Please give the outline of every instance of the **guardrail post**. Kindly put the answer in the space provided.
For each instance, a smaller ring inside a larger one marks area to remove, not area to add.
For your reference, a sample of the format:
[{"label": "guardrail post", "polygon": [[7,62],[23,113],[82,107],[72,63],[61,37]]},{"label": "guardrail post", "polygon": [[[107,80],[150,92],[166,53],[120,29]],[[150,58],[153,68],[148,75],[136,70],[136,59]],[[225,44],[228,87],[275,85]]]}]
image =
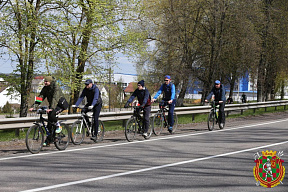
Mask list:
[{"label": "guardrail post", "polygon": [[275,112],[277,110],[277,106],[275,106]]},{"label": "guardrail post", "polygon": [[254,108],[253,111],[253,113],[256,113],[256,108]]},{"label": "guardrail post", "polygon": [[286,105],[284,105],[284,110],[286,110]]},{"label": "guardrail post", "polygon": [[241,115],[243,115],[243,109],[241,109]]},{"label": "guardrail post", "polygon": [[126,124],[126,120],[123,120],[122,123],[123,128],[125,128]]},{"label": "guardrail post", "polygon": [[192,114],[192,122],[194,122],[195,118],[195,114]]},{"label": "guardrail post", "polygon": [[227,111],[227,116],[226,114],[227,118],[229,115],[229,111]]},{"label": "guardrail post", "polygon": [[267,107],[265,107],[265,112],[267,112]]}]

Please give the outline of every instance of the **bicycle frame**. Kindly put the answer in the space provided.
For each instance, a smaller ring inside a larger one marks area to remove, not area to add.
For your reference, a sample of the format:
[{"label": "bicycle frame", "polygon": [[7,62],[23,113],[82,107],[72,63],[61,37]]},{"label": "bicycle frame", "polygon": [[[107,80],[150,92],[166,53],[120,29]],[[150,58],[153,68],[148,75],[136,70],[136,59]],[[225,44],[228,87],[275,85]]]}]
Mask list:
[{"label": "bicycle frame", "polygon": [[[144,109],[137,106],[133,106],[134,110],[133,111],[133,115],[127,120],[125,128],[125,136],[127,140],[128,141],[130,142],[134,140],[135,139],[137,134],[141,134],[141,136],[144,132],[143,118],[140,114],[141,109]],[[146,139],[148,139],[151,137],[153,126],[150,125],[149,127],[147,131],[147,135],[143,137]],[[150,124],[151,124],[152,121],[150,121]]]},{"label": "bicycle frame", "polygon": [[49,120],[44,118],[43,115],[44,113],[41,112],[40,115],[40,119],[32,124],[39,125],[41,127],[43,126],[45,130],[46,134],[46,136],[48,136],[52,134],[53,132],[52,130],[52,133],[50,133],[50,131],[48,129],[47,125],[44,123],[47,122],[47,124],[50,123],[52,124],[52,129],[53,129],[53,125]]},{"label": "bicycle frame", "polygon": [[[90,116],[91,115],[88,115],[89,110],[87,111],[82,109],[87,109],[87,107],[83,106],[78,106],[78,108],[82,110],[76,121],[72,124],[71,129],[71,139],[73,143],[73,144],[78,145],[82,143],[85,137],[85,133],[86,133],[86,137],[89,137],[90,134],[91,138],[89,138],[95,142],[102,141],[103,139],[105,130],[103,122],[100,120],[98,120],[99,124],[97,133],[94,133],[94,128],[93,130],[94,122],[94,115]],[[91,126],[89,122],[91,119]],[[84,129],[87,128],[87,130]]]},{"label": "bicycle frame", "polygon": [[219,103],[214,101],[212,101],[211,104],[211,110],[214,114],[214,116],[216,119],[216,125],[218,123],[218,119],[219,109]]},{"label": "bicycle frame", "polygon": [[168,101],[163,101],[159,102],[161,105],[159,105],[159,108],[158,113],[161,113],[163,117],[164,122],[164,126],[166,127],[168,126],[168,122],[166,117],[165,112],[168,112],[169,111],[167,107],[169,105]]},{"label": "bicycle frame", "polygon": [[208,122],[208,127],[209,131],[212,131],[214,128],[214,124],[216,119],[216,124],[218,124],[219,128],[222,129],[224,128],[224,123],[219,122],[219,102],[217,101],[212,101],[211,103],[210,101],[211,107],[211,109],[209,114],[208,115],[208,119],[207,124]]},{"label": "bicycle frame", "polygon": [[[80,115],[79,120],[81,120],[81,128],[84,124],[85,127],[86,125],[86,127],[89,132],[90,135],[92,132],[93,122],[94,124],[93,119],[93,115],[92,117],[88,115],[86,114],[88,113],[81,112],[81,117]],[[85,117],[90,118],[91,118],[91,125],[90,127]]]},{"label": "bicycle frame", "polygon": [[133,115],[132,114],[131,118],[135,118],[136,122],[137,122],[139,131],[141,131],[143,129],[143,125],[142,127],[141,124],[142,118],[140,114],[141,110],[141,108],[140,108],[136,106],[137,107],[132,107],[134,108]]},{"label": "bicycle frame", "polygon": [[[162,131],[162,129],[168,127],[169,125],[169,120],[168,118],[169,114],[164,114],[169,112],[168,105],[168,101],[167,101],[156,102],[159,103],[160,103],[158,112],[154,115],[153,120],[153,131],[155,135],[160,135]],[[174,111],[173,114],[173,125],[172,132],[169,126],[168,130],[170,133],[171,134],[175,133],[176,130],[178,125],[178,118],[176,113]]]},{"label": "bicycle frame", "polygon": [[[37,114],[41,114],[40,115],[39,119],[35,121],[33,126],[32,126],[27,130],[25,142],[28,150],[32,153],[37,153],[42,149],[45,137],[47,140],[49,135],[50,136],[51,136],[49,143],[54,141],[54,144],[58,150],[65,150],[69,144],[70,136],[70,134],[69,129],[67,125],[63,123],[61,132],[57,133],[54,132],[56,127],[56,124],[43,117],[43,114],[46,114],[48,108],[44,107],[40,107],[42,108],[37,110]],[[50,132],[48,128],[48,123],[52,125]]]}]

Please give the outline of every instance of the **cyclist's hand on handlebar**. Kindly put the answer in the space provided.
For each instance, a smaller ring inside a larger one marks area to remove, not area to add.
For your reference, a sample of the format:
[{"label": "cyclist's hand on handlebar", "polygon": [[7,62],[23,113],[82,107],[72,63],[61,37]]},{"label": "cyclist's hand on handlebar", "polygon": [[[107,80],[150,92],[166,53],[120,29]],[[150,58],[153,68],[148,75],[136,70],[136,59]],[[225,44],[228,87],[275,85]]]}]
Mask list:
[{"label": "cyclist's hand on handlebar", "polygon": [[151,101],[152,103],[156,101],[156,99],[151,99]]},{"label": "cyclist's hand on handlebar", "polygon": [[47,109],[46,112],[48,113],[52,111],[52,109]]},{"label": "cyclist's hand on handlebar", "polygon": [[174,101],[172,100],[170,100],[169,99],[168,104],[170,104]]},{"label": "cyclist's hand on handlebar", "polygon": [[206,104],[208,101],[209,100],[205,100]]},{"label": "cyclist's hand on handlebar", "polygon": [[34,108],[30,108],[29,111],[31,112],[35,110]]},{"label": "cyclist's hand on handlebar", "polygon": [[78,107],[75,105],[70,106],[73,108],[74,108]]},{"label": "cyclist's hand on handlebar", "polygon": [[94,106],[89,106],[88,108],[89,110],[93,109]]},{"label": "cyclist's hand on handlebar", "polygon": [[219,101],[219,103],[223,103],[223,101]]}]

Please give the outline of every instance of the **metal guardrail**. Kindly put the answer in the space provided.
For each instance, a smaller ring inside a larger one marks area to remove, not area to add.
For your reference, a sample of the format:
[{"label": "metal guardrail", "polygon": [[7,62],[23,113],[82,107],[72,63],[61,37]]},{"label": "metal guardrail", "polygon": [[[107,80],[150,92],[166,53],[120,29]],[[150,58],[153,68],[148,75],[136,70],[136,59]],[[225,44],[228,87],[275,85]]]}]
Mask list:
[{"label": "metal guardrail", "polygon": [[[243,110],[252,109],[264,108],[271,107],[275,107],[275,110],[279,106],[284,106],[288,105],[288,100],[277,100],[279,101],[259,102],[254,103],[236,104],[226,104],[225,111],[235,111],[239,110],[243,113]],[[10,129],[25,128],[30,127],[35,121],[39,119],[38,115],[34,117],[11,118],[0,119],[0,130],[6,129]],[[108,112],[100,112],[100,120],[104,121],[125,120],[129,118],[133,113],[132,109],[131,111]],[[207,105],[205,106],[182,107],[175,107],[175,111],[178,115],[189,114],[195,114],[208,113],[211,106]],[[68,115],[59,115],[59,120],[65,120],[65,123],[71,124],[80,117],[80,114],[72,114]],[[156,113],[159,109],[152,109],[150,114]]]}]

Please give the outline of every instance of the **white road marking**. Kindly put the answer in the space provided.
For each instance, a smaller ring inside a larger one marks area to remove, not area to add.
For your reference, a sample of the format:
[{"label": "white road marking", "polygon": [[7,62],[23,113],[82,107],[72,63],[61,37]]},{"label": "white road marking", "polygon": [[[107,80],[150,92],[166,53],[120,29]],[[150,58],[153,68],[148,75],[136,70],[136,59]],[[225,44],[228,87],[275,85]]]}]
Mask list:
[{"label": "white road marking", "polygon": [[72,149],[61,151],[57,151],[46,153],[31,154],[27,155],[11,157],[4,158],[0,158],[0,161],[15,159],[26,158],[38,156],[44,156],[53,154],[64,153],[79,151],[102,148],[118,146],[133,144],[134,146],[136,143],[149,142],[155,141],[183,137],[199,135],[208,134],[212,134],[218,132],[228,131],[241,129],[253,127],[258,126],[266,125],[270,124],[283,122],[288,121],[288,119],[282,119],[284,120],[280,120],[271,122],[267,122],[258,124],[246,125],[245,126],[232,128],[219,130],[203,132],[199,133],[184,134],[161,137],[158,137],[153,139],[138,141],[121,143],[105,145],[98,145],[84,148]]},{"label": "white road marking", "polygon": [[254,151],[258,149],[266,148],[274,146],[281,145],[288,143],[288,141],[283,141],[285,142],[276,143],[258,147],[252,148],[231,152],[201,158],[184,161],[158,166],[142,169],[131,171],[120,173],[104,176],[98,177],[82,180],[71,182],[44,187],[38,188],[22,191],[23,192],[34,192],[48,190],[75,185],[89,182],[107,179],[128,175],[144,172],[149,171],[170,167],[186,164],[195,162],[202,161],[214,158],[222,157],[241,153],[245,152]]}]

